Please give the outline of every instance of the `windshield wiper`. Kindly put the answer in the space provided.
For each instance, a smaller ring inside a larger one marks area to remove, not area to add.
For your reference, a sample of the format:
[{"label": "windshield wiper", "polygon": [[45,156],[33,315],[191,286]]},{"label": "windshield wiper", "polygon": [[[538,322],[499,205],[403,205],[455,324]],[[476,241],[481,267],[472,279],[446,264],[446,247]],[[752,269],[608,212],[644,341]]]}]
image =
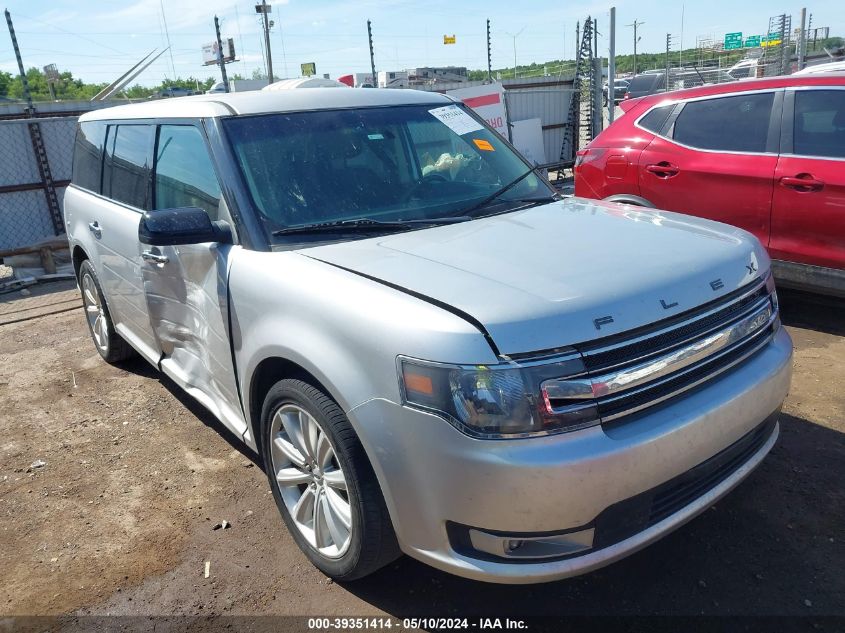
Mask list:
[{"label": "windshield wiper", "polygon": [[382,221],[364,218],[321,223],[317,223],[287,227],[273,231],[272,236],[279,236],[295,234],[305,234],[323,232],[377,232],[385,230],[399,230],[416,228],[423,224],[431,226],[457,223],[470,220],[468,215],[437,218],[423,218],[398,221]]},{"label": "windshield wiper", "polygon": [[[489,196],[465,209],[461,210],[461,216],[466,216],[479,209],[484,207],[494,200],[498,198],[521,182],[530,175],[535,172],[536,168],[532,168],[521,175]],[[540,198],[530,200],[544,201],[548,201],[548,199]],[[514,200],[514,202],[528,202],[528,200]],[[549,199],[554,199],[552,195]]]}]

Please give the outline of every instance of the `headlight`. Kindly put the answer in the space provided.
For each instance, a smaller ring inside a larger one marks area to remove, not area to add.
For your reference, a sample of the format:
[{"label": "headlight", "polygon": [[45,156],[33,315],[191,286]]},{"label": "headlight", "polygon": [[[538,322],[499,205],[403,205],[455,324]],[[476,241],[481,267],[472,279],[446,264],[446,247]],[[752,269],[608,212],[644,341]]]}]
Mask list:
[{"label": "headlight", "polygon": [[599,423],[598,413],[594,402],[590,401],[572,407],[555,408],[540,386],[545,380],[579,375],[584,369],[581,359],[575,355],[539,363],[522,365],[515,363],[491,365],[447,365],[403,358],[399,359],[400,383],[404,404],[437,413],[462,431],[475,437],[494,438],[508,438],[555,433],[585,428]]},{"label": "headlight", "polygon": [[773,324],[773,329],[775,332],[780,328],[781,322],[779,315],[779,301],[775,285],[774,274],[770,271],[766,279],[766,285],[772,305],[773,311],[776,314],[776,318]]}]

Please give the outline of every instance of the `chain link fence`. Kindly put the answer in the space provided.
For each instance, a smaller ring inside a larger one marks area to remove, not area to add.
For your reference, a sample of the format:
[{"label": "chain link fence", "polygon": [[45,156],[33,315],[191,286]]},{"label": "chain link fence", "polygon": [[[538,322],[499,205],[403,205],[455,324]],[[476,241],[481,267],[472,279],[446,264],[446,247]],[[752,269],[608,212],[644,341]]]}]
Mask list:
[{"label": "chain link fence", "polygon": [[53,181],[60,205],[66,187],[70,180],[76,116],[57,118],[0,120],[0,251],[23,247],[37,242],[43,238],[59,234],[61,227],[55,226],[45,192],[45,185],[36,157],[29,125],[35,121],[40,128]]},{"label": "chain link fence", "polygon": [[[36,244],[46,238],[61,234],[63,230],[60,220],[64,192],[71,179],[73,147],[77,117],[91,108],[88,102],[60,104],[61,110],[33,115],[25,111],[23,105],[4,107],[0,113],[0,251],[6,251]],[[34,134],[38,134],[45,150],[47,165],[59,204],[58,210],[52,208],[47,194],[43,166],[39,165]],[[45,110],[56,109],[56,104],[46,104]],[[37,124],[38,129],[33,131],[32,124]]]}]

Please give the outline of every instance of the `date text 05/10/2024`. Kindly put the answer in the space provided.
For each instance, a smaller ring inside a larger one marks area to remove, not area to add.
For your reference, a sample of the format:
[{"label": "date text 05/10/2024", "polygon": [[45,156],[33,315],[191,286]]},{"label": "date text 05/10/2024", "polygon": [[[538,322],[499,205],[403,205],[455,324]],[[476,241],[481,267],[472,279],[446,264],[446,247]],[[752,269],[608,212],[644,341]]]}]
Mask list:
[{"label": "date text 05/10/2024", "polygon": [[341,631],[382,629],[417,630],[422,629],[443,630],[447,629],[464,630],[523,630],[529,628],[524,620],[505,618],[480,618],[476,619],[460,618],[440,618],[432,617],[395,619],[388,617],[346,617],[342,618],[308,618],[308,627],[309,631]]}]

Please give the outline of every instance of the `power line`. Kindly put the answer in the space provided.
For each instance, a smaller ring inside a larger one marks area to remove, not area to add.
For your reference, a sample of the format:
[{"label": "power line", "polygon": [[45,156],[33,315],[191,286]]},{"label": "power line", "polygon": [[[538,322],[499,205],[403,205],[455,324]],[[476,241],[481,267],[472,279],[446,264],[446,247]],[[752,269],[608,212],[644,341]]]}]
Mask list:
[{"label": "power line", "polygon": [[170,55],[171,67],[173,72],[174,80],[176,77],[176,73],[169,34],[163,0],[160,0],[161,13],[162,17],[167,44]]},{"label": "power line", "polygon": [[73,32],[67,30],[45,21],[21,14],[16,14],[16,16],[31,20],[45,25],[58,30],[66,34],[72,35],[106,49],[123,54],[123,51],[114,48],[100,43]]}]

